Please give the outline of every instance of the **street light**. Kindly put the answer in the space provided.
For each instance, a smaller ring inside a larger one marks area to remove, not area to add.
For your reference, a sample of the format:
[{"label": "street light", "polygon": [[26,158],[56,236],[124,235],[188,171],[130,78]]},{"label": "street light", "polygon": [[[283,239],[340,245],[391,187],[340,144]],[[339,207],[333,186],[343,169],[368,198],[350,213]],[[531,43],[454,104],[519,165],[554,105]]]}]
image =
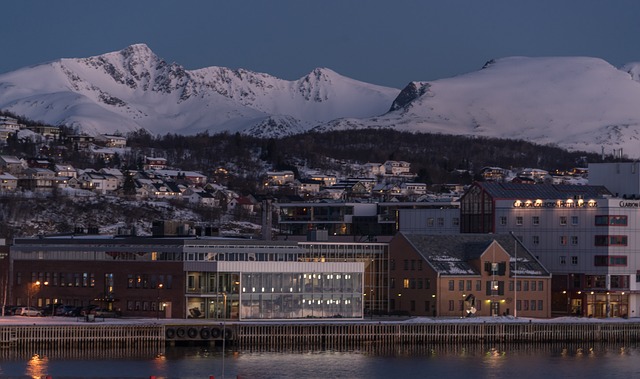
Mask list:
[{"label": "street light", "polygon": [[27,287],[27,293],[28,297],[27,302],[27,307],[31,307],[30,306],[31,297],[38,293],[40,291],[42,283],[43,284],[48,286],[48,282],[41,283],[39,280],[35,282],[31,284],[33,285]]},{"label": "street light", "polygon": [[159,319],[160,309],[161,304],[160,303],[160,291],[163,287],[163,285],[161,282],[157,287],[157,307],[156,305],[157,311],[157,319]]}]

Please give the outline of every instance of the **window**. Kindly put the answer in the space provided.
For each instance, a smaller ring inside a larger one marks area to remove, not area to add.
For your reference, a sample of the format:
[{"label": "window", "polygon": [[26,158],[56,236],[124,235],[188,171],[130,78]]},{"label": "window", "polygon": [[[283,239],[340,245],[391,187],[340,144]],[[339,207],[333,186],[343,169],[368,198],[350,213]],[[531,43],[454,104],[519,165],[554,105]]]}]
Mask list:
[{"label": "window", "polygon": [[481,280],[476,280],[476,284],[475,289],[477,291],[481,291]]},{"label": "window", "polygon": [[448,285],[449,291],[454,291],[455,289],[455,287],[454,280],[449,280]]},{"label": "window", "polygon": [[517,311],[521,311],[521,300],[516,300],[516,309]]},{"label": "window", "polygon": [[464,291],[464,287],[465,281],[463,280],[459,280],[459,284],[458,289],[460,291]]},{"label": "window", "polygon": [[395,278],[390,278],[390,288],[393,289],[395,288]]},{"label": "window", "polygon": [[509,281],[509,291],[513,291],[514,289],[514,281]]},{"label": "window", "polygon": [[415,278],[411,278],[410,281],[410,288],[412,289],[416,289],[416,280]]},{"label": "window", "polygon": [[531,281],[531,291],[536,291],[536,281]]},{"label": "window", "polygon": [[627,235],[595,235],[594,240],[595,246],[627,246]]},{"label": "window", "polygon": [[421,271],[422,271],[423,267],[423,262],[422,260],[418,260],[418,270]]},{"label": "window", "polygon": [[437,223],[438,227],[443,227],[444,225],[444,218],[437,218]]},{"label": "window", "polygon": [[527,300],[525,300],[523,301],[524,309],[522,310],[526,311],[530,310],[528,309],[529,307],[529,301]]},{"label": "window", "polygon": [[594,266],[616,266],[627,267],[627,256],[618,256],[598,255],[594,256]]},{"label": "window", "polygon": [[567,245],[567,236],[560,236],[560,244],[563,245]]},{"label": "window", "polygon": [[417,278],[417,288],[419,289],[423,289],[423,281],[420,277],[418,280]]},{"label": "window", "polygon": [[573,265],[577,265],[578,263],[578,257],[576,256],[572,256],[571,259],[571,264]]},{"label": "window", "polygon": [[459,226],[460,222],[460,219],[458,217],[454,217],[452,220],[452,226]]},{"label": "window", "polygon": [[578,245],[578,236],[571,236],[571,245]]},{"label": "window", "polygon": [[405,289],[409,289],[410,285],[410,280],[408,278],[404,278],[403,281],[403,288]]},{"label": "window", "polygon": [[507,217],[505,216],[501,216],[500,219],[500,225],[507,225]]},{"label": "window", "polygon": [[430,227],[434,227],[434,218],[430,217],[431,218],[427,218],[427,226]]},{"label": "window", "polygon": [[409,270],[409,262],[406,258],[404,261],[404,269],[405,271]]},{"label": "window", "polygon": [[530,303],[530,309],[533,311],[537,310],[536,309],[536,300],[531,300]]},{"label": "window", "polygon": [[414,271],[415,271],[416,267],[416,262],[415,260],[411,260],[411,270]]},{"label": "window", "polygon": [[577,225],[579,224],[579,220],[578,216],[572,216],[571,219],[572,225]]},{"label": "window", "polygon": [[596,215],[595,218],[595,226],[628,226],[628,220],[626,215]]},{"label": "window", "polygon": [[516,219],[516,224],[519,225],[523,225],[523,217],[521,216],[517,216]]},{"label": "window", "polygon": [[393,259],[391,259],[389,265],[390,265],[390,269],[391,271],[395,271],[395,260]]},{"label": "window", "polygon": [[560,225],[567,225],[567,217],[565,216],[560,216]]},{"label": "window", "polygon": [[454,300],[449,300],[449,311],[453,311],[455,310],[454,306],[455,306]]},{"label": "window", "polygon": [[424,310],[425,312],[429,312],[431,310],[430,301],[425,301],[424,304]]},{"label": "window", "polygon": [[529,281],[525,281],[527,280],[523,281],[524,292],[525,291],[529,291]]},{"label": "window", "polygon": [[561,266],[562,265],[566,264],[566,256],[559,256],[560,262]]},{"label": "window", "polygon": [[532,219],[532,223],[535,227],[536,226],[540,224],[540,220],[539,216],[533,216]]},{"label": "window", "polygon": [[[538,281],[538,289],[539,291],[543,291],[543,283],[545,282],[541,281]],[[542,309],[541,307],[540,309]]]},{"label": "window", "polygon": [[458,303],[459,305],[458,310],[462,312],[464,309],[464,300],[459,300]]},{"label": "window", "polygon": [[541,311],[543,310],[543,302],[542,300],[538,300],[538,310]]},{"label": "window", "polygon": [[415,300],[411,300],[410,303],[410,309],[411,311],[415,311]]},{"label": "window", "polygon": [[535,235],[533,236],[532,237],[532,242],[534,245],[538,245],[539,243],[539,236]]},{"label": "window", "polygon": [[425,289],[430,289],[430,280],[429,278],[425,278]]},{"label": "window", "polygon": [[471,280],[467,280],[466,283],[466,291],[471,291],[472,289],[472,282]]}]

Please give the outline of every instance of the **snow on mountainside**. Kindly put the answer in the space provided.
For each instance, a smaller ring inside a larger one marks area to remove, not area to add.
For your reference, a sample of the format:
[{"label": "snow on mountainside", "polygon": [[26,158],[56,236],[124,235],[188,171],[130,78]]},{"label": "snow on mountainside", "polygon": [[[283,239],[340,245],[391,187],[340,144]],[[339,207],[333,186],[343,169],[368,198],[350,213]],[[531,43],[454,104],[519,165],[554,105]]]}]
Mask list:
[{"label": "snow on mountainside", "polygon": [[640,64],[630,64],[619,70],[601,59],[581,57],[559,57],[539,58],[511,57],[488,62],[482,70],[460,76],[428,82],[411,82],[399,95],[391,105],[390,112],[382,116],[365,119],[348,119],[336,120],[317,128],[318,131],[360,128],[392,128],[400,130],[519,139],[545,144],[552,143],[565,148],[598,152],[603,148],[609,154],[622,148],[625,154],[631,157],[640,157]]},{"label": "snow on mountainside", "polygon": [[119,51],[88,58],[62,59],[0,75],[0,108],[33,119],[56,125],[72,125],[89,134],[123,132],[144,128],[153,134],[194,134],[202,132],[240,132],[263,137],[274,137],[295,134],[310,130],[322,131],[361,128],[390,128],[407,131],[522,139],[543,144],[555,144],[566,149],[612,153],[621,149],[631,158],[640,158],[640,63],[629,63],[619,70],[601,59],[584,57],[554,57],[540,58],[512,57],[489,61],[481,70],[460,76],[428,82],[412,81],[402,91],[352,80],[325,68],[318,68],[299,80],[289,81],[246,70],[215,67],[187,70],[175,63],[170,64],[159,58],[145,44],[136,44]]},{"label": "snow on mountainside", "polygon": [[0,75],[0,108],[33,119],[56,125],[64,124],[74,126],[90,134],[124,132],[144,128],[154,134],[174,133],[193,134],[201,132],[240,131],[262,136],[276,136],[298,133],[331,120],[344,117],[364,118],[385,113],[400,90],[360,82],[344,77],[328,69],[315,69],[308,75],[296,81],[287,81],[263,74],[240,69],[236,70],[220,67],[211,67],[189,71],[175,63],[169,64],[158,57],[144,44],[136,44],[119,51],[88,58],[62,59]]}]

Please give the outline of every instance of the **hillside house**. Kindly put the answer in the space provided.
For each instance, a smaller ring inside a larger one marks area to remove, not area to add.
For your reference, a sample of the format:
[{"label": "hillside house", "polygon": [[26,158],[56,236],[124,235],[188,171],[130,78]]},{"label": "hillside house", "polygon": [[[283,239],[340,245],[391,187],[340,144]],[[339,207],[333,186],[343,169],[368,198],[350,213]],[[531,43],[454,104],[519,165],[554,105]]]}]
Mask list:
[{"label": "hillside house", "polygon": [[300,179],[295,182],[298,190],[298,192],[308,194],[316,194],[320,192],[320,188],[324,184],[320,181],[309,179]]},{"label": "hillside house", "polygon": [[20,174],[28,167],[27,163],[22,159],[17,158],[16,156],[0,155],[0,169],[5,172],[15,175]]},{"label": "hillside house", "polygon": [[113,175],[99,172],[91,171],[85,171],[79,178],[80,181],[83,182],[82,188],[87,189],[94,191],[98,193],[104,194],[115,191],[118,187],[118,178]]},{"label": "hillside house", "polygon": [[285,170],[287,171],[271,171],[266,173],[267,176],[266,181],[268,185],[274,185],[278,186],[287,184],[288,183],[293,183],[295,178],[293,171]]},{"label": "hillside house", "polygon": [[184,181],[188,183],[196,186],[200,186],[204,185],[207,181],[207,176],[204,175],[198,172],[177,170],[158,169],[153,171],[156,177],[161,177],[170,179],[174,181]]},{"label": "hillside house", "polygon": [[72,165],[58,164],[59,165],[55,165],[55,167],[54,171],[56,172],[56,176],[72,178],[70,177],[77,177],[77,171]]},{"label": "hillside house", "polygon": [[145,161],[143,168],[145,170],[161,170],[166,168],[167,166],[167,161],[165,158],[155,157],[145,157]]},{"label": "hillside house", "polygon": [[60,135],[60,128],[56,126],[40,125],[36,125],[34,126],[30,126],[26,128],[36,133],[41,135],[47,139],[58,139]]},{"label": "hillside house", "polygon": [[0,173],[0,192],[13,192],[17,189],[18,185],[18,179],[14,176],[8,173]]},{"label": "hillside house", "polygon": [[219,199],[215,197],[212,193],[199,189],[188,188],[182,193],[182,198],[191,205],[194,206],[210,207],[211,208],[215,207],[219,207],[220,203]]},{"label": "hillside house", "polygon": [[336,176],[332,175],[318,174],[310,174],[309,179],[322,182],[324,186],[328,187],[333,185],[337,183],[337,179]]},{"label": "hillside house", "polygon": [[66,142],[72,144],[72,146],[76,149],[87,149],[94,142],[94,138],[93,136],[83,135],[70,135],[66,137]]},{"label": "hillside house", "polygon": [[386,168],[384,164],[378,163],[367,163],[363,165],[363,168],[366,176],[369,177],[374,178],[380,176],[385,175],[386,171]]},{"label": "hillside house", "polygon": [[18,186],[27,190],[38,192],[51,192],[53,188],[53,181],[56,176],[54,172],[48,169],[40,168],[26,168],[22,176],[18,181]]},{"label": "hillside house", "polygon": [[95,142],[103,146],[113,148],[125,148],[127,143],[126,137],[114,135],[104,134],[100,134],[95,137]]},{"label": "hillside house", "polygon": [[397,176],[410,172],[410,163],[405,161],[395,161],[389,160],[384,163],[385,173],[386,175]]}]

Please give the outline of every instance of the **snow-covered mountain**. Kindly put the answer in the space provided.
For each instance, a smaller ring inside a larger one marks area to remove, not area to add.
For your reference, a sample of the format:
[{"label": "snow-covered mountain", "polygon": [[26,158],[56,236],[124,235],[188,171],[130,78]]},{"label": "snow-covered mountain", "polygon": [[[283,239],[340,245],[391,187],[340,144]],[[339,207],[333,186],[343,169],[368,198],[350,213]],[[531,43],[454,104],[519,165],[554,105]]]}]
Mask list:
[{"label": "snow-covered mountain", "polygon": [[553,144],[572,150],[583,150],[613,154],[614,150],[630,157],[640,157],[640,63],[628,64],[619,70],[601,59],[584,57],[556,57],[542,58],[510,57],[488,62],[481,70],[460,76],[428,82],[413,82],[406,86],[392,104],[389,112],[383,116],[364,119],[348,119],[336,120],[317,128],[318,131],[361,128],[391,128],[408,131],[521,139],[543,144]]},{"label": "snow-covered mountain", "polygon": [[389,128],[408,131],[521,139],[542,144],[554,144],[567,149],[612,153],[622,151],[629,157],[640,158],[640,62],[628,64],[619,69],[600,59],[587,57],[505,58],[489,61],[481,70],[455,77],[428,82],[412,81],[402,91],[352,80],[327,69],[316,69],[297,81],[287,81],[265,74],[219,67],[187,70],[175,63],[170,64],[159,58],[144,44],[136,44],[119,51],[88,58],[59,60],[0,75],[0,108],[54,125],[72,125],[90,134],[121,132],[144,128],[154,135],[167,133],[194,134],[201,132],[237,131],[263,137],[290,135],[310,130],[323,131],[356,128]]},{"label": "snow-covered mountain", "polygon": [[145,44],[135,44],[120,51],[82,59],[62,59],[0,75],[0,108],[36,120],[51,124],[77,126],[80,130],[89,134],[123,132],[144,128],[154,134],[176,133],[181,134],[195,134],[201,132],[239,131],[261,136],[276,136],[302,132],[322,123],[342,117],[368,117],[385,113],[400,90],[356,81],[342,76],[328,69],[318,68],[299,80],[287,81],[268,75],[240,69],[236,70],[220,67],[211,67],[189,71],[174,63],[170,64],[159,58]]}]

